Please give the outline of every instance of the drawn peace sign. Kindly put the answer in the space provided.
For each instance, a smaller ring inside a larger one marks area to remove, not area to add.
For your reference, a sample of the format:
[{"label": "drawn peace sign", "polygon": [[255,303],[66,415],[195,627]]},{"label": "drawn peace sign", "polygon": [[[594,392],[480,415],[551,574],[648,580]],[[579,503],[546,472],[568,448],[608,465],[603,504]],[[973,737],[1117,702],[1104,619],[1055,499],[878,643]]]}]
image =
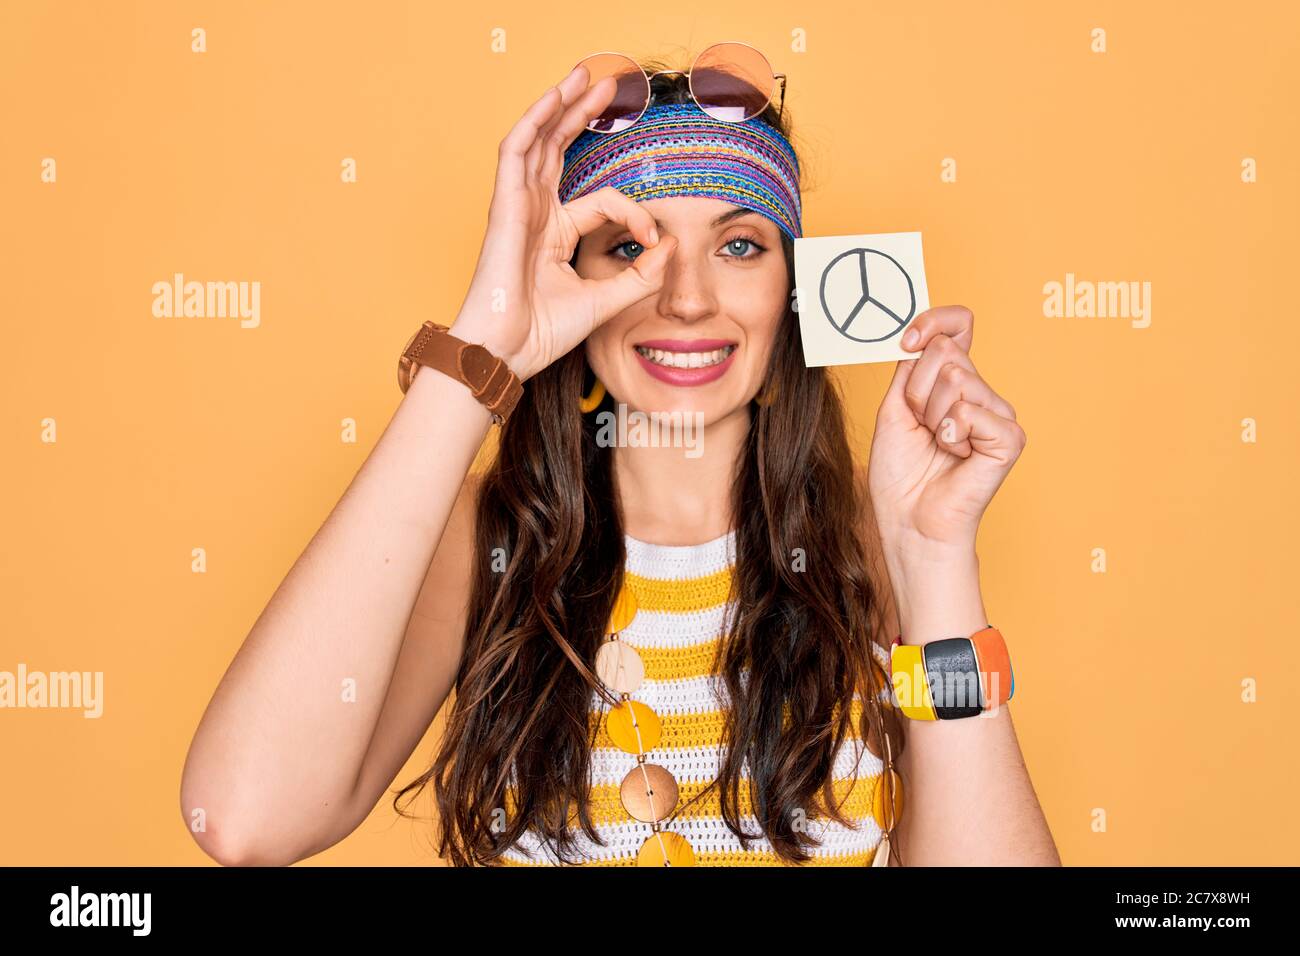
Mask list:
[{"label": "drawn peace sign", "polygon": [[857,342],[881,342],[900,334],[915,315],[917,303],[915,286],[906,269],[892,256],[877,249],[856,248],[843,251],[828,263],[822,273],[819,290],[822,309],[834,328],[843,336]]}]

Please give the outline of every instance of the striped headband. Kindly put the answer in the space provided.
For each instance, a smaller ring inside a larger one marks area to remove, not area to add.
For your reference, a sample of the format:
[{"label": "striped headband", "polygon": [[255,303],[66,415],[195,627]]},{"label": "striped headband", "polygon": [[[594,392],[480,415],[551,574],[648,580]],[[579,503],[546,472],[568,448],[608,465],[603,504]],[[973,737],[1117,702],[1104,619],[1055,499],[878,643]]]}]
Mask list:
[{"label": "striped headband", "polygon": [[610,185],[638,202],[680,194],[723,199],[768,217],[791,239],[802,236],[798,161],[792,146],[781,132],[756,117],[740,123],[716,120],[693,103],[666,103],[651,105],[633,125],[612,134],[584,130],[566,150],[558,194],[562,204]]}]

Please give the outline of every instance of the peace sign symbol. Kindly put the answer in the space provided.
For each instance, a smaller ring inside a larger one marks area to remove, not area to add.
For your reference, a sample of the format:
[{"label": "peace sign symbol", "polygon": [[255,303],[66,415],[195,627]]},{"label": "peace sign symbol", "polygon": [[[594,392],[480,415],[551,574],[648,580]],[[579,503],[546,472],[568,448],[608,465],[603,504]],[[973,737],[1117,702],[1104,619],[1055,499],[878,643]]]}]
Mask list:
[{"label": "peace sign symbol", "polygon": [[[916,295],[911,276],[895,258],[880,250],[865,248],[855,248],[844,251],[829,262],[822,274],[819,291],[822,308],[834,328],[845,337],[858,342],[881,342],[899,334],[916,314]],[[833,284],[833,292],[828,297],[827,284]]]}]

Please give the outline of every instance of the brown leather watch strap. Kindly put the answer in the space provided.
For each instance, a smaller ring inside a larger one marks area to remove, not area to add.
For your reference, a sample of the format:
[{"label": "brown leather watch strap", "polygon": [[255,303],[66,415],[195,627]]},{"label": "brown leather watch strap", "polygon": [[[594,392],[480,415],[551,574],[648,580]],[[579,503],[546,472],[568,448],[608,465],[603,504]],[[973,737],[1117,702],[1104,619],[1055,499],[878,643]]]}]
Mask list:
[{"label": "brown leather watch strap", "polygon": [[522,383],[505,362],[481,345],[466,342],[450,334],[447,327],[427,320],[408,343],[399,362],[399,387],[406,393],[420,365],[431,367],[465,384],[477,400],[489,409],[497,425],[503,424],[512,412],[523,392]]}]

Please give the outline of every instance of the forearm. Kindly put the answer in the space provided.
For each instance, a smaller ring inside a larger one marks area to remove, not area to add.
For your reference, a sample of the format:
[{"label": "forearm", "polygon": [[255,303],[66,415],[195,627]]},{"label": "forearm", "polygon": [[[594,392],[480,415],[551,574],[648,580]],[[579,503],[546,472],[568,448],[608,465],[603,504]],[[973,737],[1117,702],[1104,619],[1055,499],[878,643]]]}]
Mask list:
[{"label": "forearm", "polygon": [[284,850],[310,843],[327,815],[341,811],[354,787],[395,668],[409,616],[466,475],[489,427],[490,417],[464,386],[432,369],[420,370],[385,430],[341,498],[285,577],[251,630],[209,704],[191,746],[182,783],[182,803],[187,816],[201,807],[218,849],[232,856],[264,845],[268,832]]},{"label": "forearm", "polygon": [[[907,865],[1059,865],[1060,860],[1026,768],[1012,724],[1009,703],[978,717],[931,721],[907,719],[906,746],[898,762],[908,785],[896,835]],[[970,635],[989,625],[980,591],[978,559],[973,550],[968,553],[920,560],[893,555],[888,560],[904,644],[920,645],[936,640]]]}]

